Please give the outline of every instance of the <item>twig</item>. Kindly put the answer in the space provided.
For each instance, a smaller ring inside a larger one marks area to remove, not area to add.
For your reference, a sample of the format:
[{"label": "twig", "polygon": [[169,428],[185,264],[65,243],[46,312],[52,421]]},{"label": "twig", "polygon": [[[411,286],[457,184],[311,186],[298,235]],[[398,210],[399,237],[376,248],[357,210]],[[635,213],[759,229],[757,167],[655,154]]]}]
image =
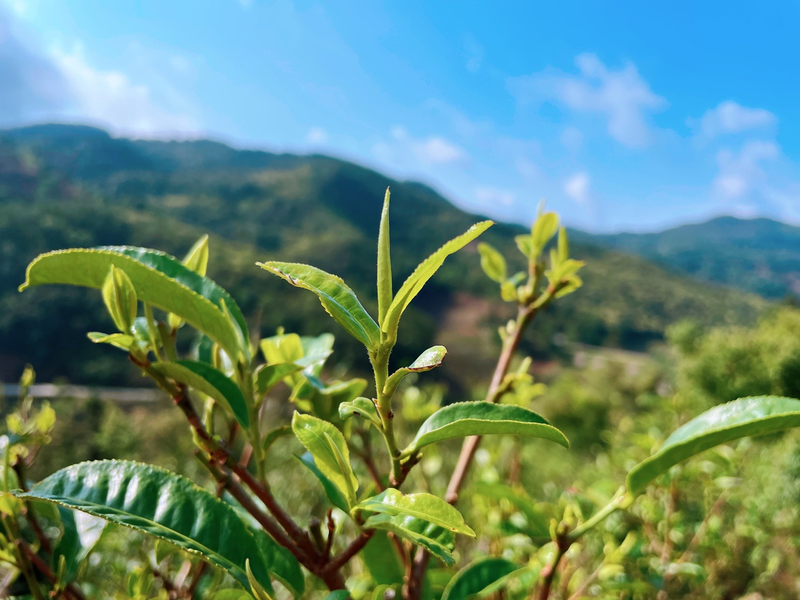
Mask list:
[{"label": "twig", "polygon": [[[16,542],[36,569],[40,571],[44,577],[54,585],[58,583],[58,578],[47,563],[40,557],[20,538]],[[75,600],[86,600],[86,598],[80,589],[75,585],[70,583],[65,586],[64,592]]]},{"label": "twig", "polygon": [[336,572],[350,560],[354,556],[361,551],[374,534],[375,530],[365,530],[343,551],[332,559],[322,570],[322,573]]}]

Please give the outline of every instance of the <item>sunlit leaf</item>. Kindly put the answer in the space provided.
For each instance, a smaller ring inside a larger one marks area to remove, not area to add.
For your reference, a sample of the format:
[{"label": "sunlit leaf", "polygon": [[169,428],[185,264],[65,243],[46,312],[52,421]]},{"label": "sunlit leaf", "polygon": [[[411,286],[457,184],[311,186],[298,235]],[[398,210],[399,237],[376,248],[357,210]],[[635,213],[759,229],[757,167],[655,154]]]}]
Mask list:
[{"label": "sunlit leaf", "polygon": [[403,455],[409,455],[427,445],[449,439],[475,435],[508,434],[536,437],[553,441],[568,448],[569,442],[562,432],[549,424],[544,418],[530,410],[517,406],[496,404],[485,402],[463,402],[452,404],[437,411],[423,423],[411,444],[403,451]]},{"label": "sunlit leaf", "polygon": [[452,554],[454,546],[454,540],[452,532],[425,520],[409,516],[392,516],[385,514],[380,514],[369,517],[363,526],[368,529],[379,529],[389,531],[400,537],[424,548],[442,560],[448,565],[452,565],[454,561]]},{"label": "sunlit leaf", "polygon": [[312,455],[317,466],[323,474],[333,482],[339,489],[345,493],[351,506],[355,504],[355,492],[358,488],[358,481],[352,469],[349,459],[349,450],[343,435],[334,425],[312,416],[295,412],[292,421],[292,427],[295,434],[300,441]]},{"label": "sunlit leaf", "polygon": [[491,279],[499,283],[503,283],[507,277],[507,272],[506,261],[502,254],[489,244],[483,242],[478,244],[478,249],[481,256],[481,266],[485,274]]},{"label": "sunlit leaf", "polygon": [[377,325],[361,304],[353,291],[340,278],[308,265],[278,262],[256,263],[262,268],[286,280],[294,286],[309,290],[316,294],[325,309],[344,329],[368,348],[374,350],[380,343],[380,331]]},{"label": "sunlit leaf", "polygon": [[362,397],[358,397],[351,401],[347,402],[342,402],[339,406],[338,413],[340,418],[344,420],[354,416],[359,416],[368,420],[377,427],[381,427],[381,419],[374,401],[368,398]]},{"label": "sunlit leaf", "polygon": [[390,191],[387,187],[380,221],[378,243],[377,274],[377,284],[379,315],[379,324],[383,321],[390,305],[392,301],[392,272],[390,254],[390,236],[389,219]]},{"label": "sunlit leaf", "polygon": [[703,413],[676,430],[664,443],[660,450],[652,456],[639,464],[630,471],[627,478],[627,487],[630,493],[635,494],[641,493],[653,479],[669,470],[673,466],[691,457],[715,446],[745,437],[770,433],[784,429],[800,426],[800,400],[773,396],[761,396],[738,399],[715,407]]},{"label": "sunlit leaf", "polygon": [[538,256],[556,233],[559,227],[559,219],[556,213],[545,213],[539,216],[533,225],[532,230],[532,237],[531,241],[533,254]]},{"label": "sunlit leaf", "polygon": [[394,516],[405,515],[419,518],[454,532],[476,537],[474,531],[465,523],[462,515],[458,510],[440,498],[429,493],[415,493],[406,495],[394,488],[388,488],[379,494],[363,501],[357,505],[356,509],[386,514]]},{"label": "sunlit leaf", "polygon": [[396,334],[400,318],[407,307],[428,281],[442,265],[447,257],[459,250],[475,239],[495,223],[491,221],[484,221],[474,225],[463,234],[449,241],[423,261],[405,281],[395,296],[381,324],[382,332],[392,335]]},{"label": "sunlit leaf", "polygon": [[306,453],[301,456],[295,456],[299,461],[315,475],[320,482],[326,495],[333,505],[346,513],[350,512],[351,504],[344,492],[327,477],[323,473],[317,466],[311,454]]}]

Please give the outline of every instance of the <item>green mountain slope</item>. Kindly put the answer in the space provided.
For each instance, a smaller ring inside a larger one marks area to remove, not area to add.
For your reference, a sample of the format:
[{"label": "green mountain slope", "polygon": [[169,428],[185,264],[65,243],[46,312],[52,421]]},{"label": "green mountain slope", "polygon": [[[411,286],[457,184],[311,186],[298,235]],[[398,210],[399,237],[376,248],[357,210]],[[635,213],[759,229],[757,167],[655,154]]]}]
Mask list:
[{"label": "green mountain slope", "polygon": [[[98,129],[51,125],[0,132],[0,378],[12,378],[26,360],[34,363],[44,379],[60,376],[83,382],[130,383],[131,372],[106,350],[94,348],[84,337],[84,331],[109,327],[97,294],[70,289],[43,289],[17,294],[26,263],[40,252],[63,247],[108,244],[147,245],[181,255],[202,232],[212,232],[211,276],[233,292],[251,322],[270,335],[279,324],[302,333],[335,331],[339,358],[359,366],[362,352],[323,312],[312,297],[269,277],[253,264],[271,258],[311,263],[344,277],[370,309],[374,309],[375,247],[383,190],[391,184],[393,262],[397,286],[428,253],[481,218],[459,210],[426,185],[393,181],[378,173],[347,162],[323,156],[300,156],[236,150],[215,142],[161,142],[114,139]],[[692,281],[632,256],[575,243],[573,252],[587,261],[585,289],[570,297],[533,328],[526,350],[542,358],[560,352],[553,338],[558,332],[575,341],[639,348],[660,337],[668,323],[689,316],[706,323],[750,322],[765,303],[756,297]],[[474,244],[451,259],[415,303],[404,323],[395,361],[412,360],[425,344],[441,340],[454,346],[442,374],[456,389],[473,377],[482,377],[496,351],[495,328],[509,314],[507,306],[494,300],[494,285],[483,276]],[[523,228],[500,224],[483,237],[522,265],[512,238]]]},{"label": "green mountain slope", "polygon": [[657,233],[635,234],[593,235],[576,231],[576,236],[583,241],[636,254],[705,281],[725,284],[770,298],[780,298],[789,295],[800,295],[800,228],[764,218],[745,220],[729,217],[720,217],[704,223],[687,225]]}]

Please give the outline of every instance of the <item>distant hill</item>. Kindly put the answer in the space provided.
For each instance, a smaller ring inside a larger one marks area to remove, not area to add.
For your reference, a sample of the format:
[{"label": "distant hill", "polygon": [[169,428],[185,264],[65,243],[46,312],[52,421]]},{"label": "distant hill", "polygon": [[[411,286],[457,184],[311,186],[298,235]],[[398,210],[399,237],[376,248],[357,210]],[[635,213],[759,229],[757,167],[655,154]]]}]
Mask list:
[{"label": "distant hill", "polygon": [[746,220],[729,217],[720,217],[704,223],[683,226],[657,233],[639,234],[624,233],[611,235],[593,235],[575,231],[575,238],[585,242],[636,254],[680,272],[688,274],[700,280],[728,285],[769,298],[780,298],[788,296],[800,296],[800,228],[765,218]]},{"label": "distant hill", "polygon": [[[75,382],[130,383],[132,374],[117,357],[88,343],[83,332],[110,327],[98,294],[74,289],[34,289],[21,295],[16,292],[26,264],[40,252],[66,247],[123,244],[153,246],[181,256],[202,232],[212,233],[211,275],[234,294],[249,320],[269,336],[279,324],[300,333],[336,332],[338,358],[351,365],[363,365],[363,350],[326,317],[311,295],[292,289],[253,266],[256,261],[274,258],[311,263],[345,278],[369,308],[374,310],[375,247],[383,192],[391,184],[393,265],[398,286],[422,258],[481,218],[461,211],[425,184],[397,181],[349,162],[318,155],[304,156],[235,149],[213,141],[165,142],[120,139],[88,126],[47,125],[0,131],[0,378],[14,378],[25,362],[33,362],[44,380],[62,376]],[[766,303],[759,298],[726,288],[706,285],[633,256],[580,242],[573,244],[573,253],[587,261],[584,288],[555,307],[535,325],[523,349],[541,359],[563,352],[553,339],[560,332],[569,340],[639,349],[662,337],[666,325],[687,316],[709,324],[751,322]],[[472,379],[483,378],[497,349],[496,326],[511,314],[507,306],[496,300],[495,285],[483,277],[474,245],[453,257],[411,307],[393,360],[411,360],[427,343],[450,343],[451,352],[440,375],[457,390]],[[524,230],[518,226],[498,224],[483,237],[523,267],[512,237]]]}]

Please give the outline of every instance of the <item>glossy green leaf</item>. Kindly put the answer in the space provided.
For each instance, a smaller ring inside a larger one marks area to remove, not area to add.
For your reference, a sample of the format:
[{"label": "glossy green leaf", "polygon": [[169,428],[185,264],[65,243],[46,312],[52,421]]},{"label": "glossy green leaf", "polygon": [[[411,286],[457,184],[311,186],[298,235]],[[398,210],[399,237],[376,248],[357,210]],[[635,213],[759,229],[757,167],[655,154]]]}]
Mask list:
[{"label": "glossy green leaf", "polygon": [[281,334],[267,338],[261,340],[259,344],[261,350],[268,364],[292,363],[300,359],[305,355],[302,341],[299,335],[295,333],[289,333],[287,334]]},{"label": "glossy green leaf", "polygon": [[279,363],[277,364],[263,365],[258,368],[255,374],[256,386],[256,391],[260,394],[265,394],[273,387],[283,379],[302,370],[302,366],[295,363]]},{"label": "glossy green leaf", "polygon": [[454,561],[452,554],[454,547],[453,533],[439,526],[419,518],[404,515],[394,516],[383,514],[378,514],[368,518],[364,525],[365,529],[377,529],[389,531],[400,537],[424,548],[442,560],[448,565],[452,565]]},{"label": "glossy green leaf", "polygon": [[[63,250],[40,255],[28,266],[25,283],[20,287],[20,291],[42,284],[67,284],[101,289],[111,265],[123,269],[133,283],[139,300],[175,314],[216,341],[232,356],[237,356],[239,351],[237,336],[222,311],[220,302],[223,297],[232,314],[241,316],[241,312],[227,293],[214,282],[191,271],[174,258],[164,254],[140,248],[108,247],[109,248]],[[236,317],[246,336],[246,325],[243,318]]]},{"label": "glossy green leaf", "polygon": [[27,493],[19,494],[21,498],[46,501],[85,512],[166,540],[185,550],[198,554],[226,571],[244,586],[248,587],[246,564],[248,558],[258,582],[268,590],[272,590],[268,570],[254,538],[235,510],[206,490],[202,489],[183,477],[160,468],[135,462],[106,460],[82,463],[65,468],[37,483]]},{"label": "glossy green leaf", "polygon": [[478,248],[481,258],[481,266],[485,274],[491,279],[499,283],[503,283],[507,277],[507,268],[505,259],[501,253],[488,243],[479,243]]},{"label": "glossy green leaf", "polygon": [[525,516],[528,524],[527,531],[532,537],[550,538],[549,522],[549,518],[535,507],[535,503],[528,497],[518,492],[508,485],[499,483],[478,483],[476,492],[491,499],[500,500],[506,500],[510,503]]},{"label": "glossy green leaf", "polygon": [[475,561],[460,571],[450,581],[444,591],[441,600],[465,600],[479,593],[489,586],[518,569],[517,565],[503,558],[491,557]]},{"label": "glossy green leaf", "polygon": [[336,590],[331,592],[326,596],[324,600],[347,600],[351,597],[349,591],[345,590]]},{"label": "glossy green leaf", "polygon": [[484,221],[474,225],[463,234],[449,241],[423,261],[405,281],[395,296],[381,324],[382,331],[389,334],[396,333],[400,318],[409,304],[442,265],[447,257],[459,250],[475,239],[495,223],[491,221]]},{"label": "glossy green leaf", "polygon": [[417,517],[444,528],[453,532],[475,537],[474,531],[465,523],[462,515],[457,509],[438,497],[427,493],[415,493],[406,495],[394,488],[388,488],[379,494],[363,501],[357,505],[355,509],[387,514],[392,516],[403,515]]},{"label": "glossy green leaf", "polygon": [[306,453],[300,456],[295,457],[314,474],[320,482],[328,498],[332,504],[346,513],[349,513],[351,506],[345,493],[327,477],[319,469],[310,453]]},{"label": "glossy green leaf", "polygon": [[370,349],[376,348],[380,343],[380,329],[363,307],[353,291],[338,277],[308,265],[272,261],[265,263],[256,263],[262,268],[286,280],[294,286],[309,290],[316,294],[326,311],[351,335]]},{"label": "glossy green leaf", "polygon": [[58,566],[61,556],[64,556],[67,580],[72,581],[81,562],[87,557],[99,540],[105,529],[107,521],[82,512],[75,512],[56,504],[63,529],[63,533],[53,551],[53,564]]},{"label": "glossy green leaf", "polygon": [[556,442],[569,448],[569,442],[562,432],[550,425],[544,418],[530,410],[517,406],[496,404],[485,402],[462,402],[452,404],[437,411],[423,423],[411,444],[403,451],[403,455],[409,455],[427,445],[449,439],[475,435],[508,434],[536,437]]},{"label": "glossy green leaf", "polygon": [[378,243],[377,274],[377,284],[379,315],[379,324],[383,321],[390,305],[392,301],[392,272],[390,254],[390,236],[389,219],[390,191],[387,187],[380,221]]},{"label": "glossy green leaf", "polygon": [[368,420],[377,427],[381,427],[381,419],[374,401],[371,399],[363,397],[358,397],[351,401],[347,402],[343,402],[339,405],[338,412],[341,419],[345,420],[353,416],[359,416]]},{"label": "glossy green leaf", "polygon": [[358,481],[352,469],[349,459],[349,450],[344,437],[340,431],[332,424],[312,416],[295,412],[292,421],[292,427],[295,434],[300,441],[312,455],[317,466],[323,474],[333,482],[347,496],[349,505],[353,506],[356,502],[355,492],[358,488]]},{"label": "glossy green leaf", "polygon": [[539,216],[533,225],[532,230],[532,236],[531,241],[533,254],[538,256],[556,233],[559,227],[559,220],[557,214],[552,212],[546,213]]},{"label": "glossy green leaf", "polygon": [[250,423],[249,412],[247,402],[242,392],[236,383],[214,367],[204,362],[185,360],[180,361],[152,363],[151,368],[164,375],[189,386],[209,396],[231,411],[235,418],[243,428],[247,429]]},{"label": "glossy green leaf", "polygon": [[773,396],[761,396],[738,399],[712,408],[677,429],[665,442],[659,451],[632,469],[627,476],[627,488],[631,494],[640,494],[654,478],[669,470],[673,466],[691,457],[715,446],[745,437],[766,434],[789,428],[800,426],[800,400]]}]

